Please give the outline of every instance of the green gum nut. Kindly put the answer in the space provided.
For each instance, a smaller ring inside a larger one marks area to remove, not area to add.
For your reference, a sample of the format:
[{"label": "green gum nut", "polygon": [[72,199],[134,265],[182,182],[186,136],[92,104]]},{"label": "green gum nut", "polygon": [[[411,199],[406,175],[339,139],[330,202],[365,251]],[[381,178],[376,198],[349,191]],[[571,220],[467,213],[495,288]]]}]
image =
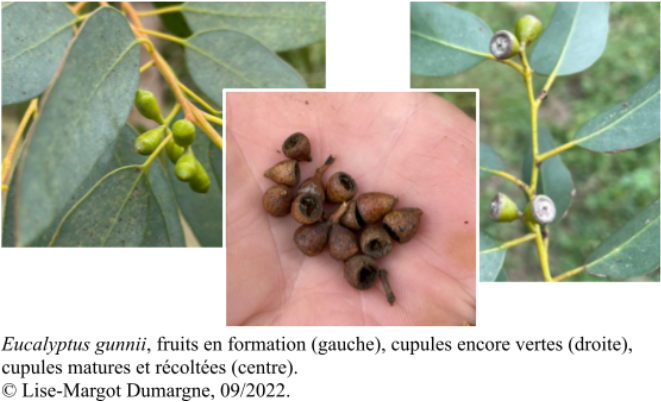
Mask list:
[{"label": "green gum nut", "polygon": [[190,146],[193,142],[195,138],[195,127],[193,123],[185,119],[181,119],[174,123],[172,129],[175,142],[181,147],[186,148]]},{"label": "green gum nut", "polygon": [[201,193],[207,193],[210,187],[211,182],[209,177],[206,171],[202,165],[196,160],[196,167],[197,165],[196,173],[192,180],[189,182],[189,186],[194,192]]},{"label": "green gum nut", "polygon": [[556,209],[554,203],[551,198],[545,195],[537,195],[528,204],[525,211],[525,219],[530,222],[544,225],[552,223],[556,215]]},{"label": "green gum nut", "polygon": [[168,157],[172,163],[176,164],[180,157],[184,154],[185,150],[185,149],[177,145],[173,139],[170,139],[166,145],[165,150],[166,148],[166,153]]},{"label": "green gum nut", "polygon": [[490,44],[490,50],[492,55],[497,59],[502,60],[510,58],[519,52],[519,42],[515,36],[510,31],[502,30],[495,33],[491,39]]},{"label": "green gum nut", "polygon": [[164,127],[161,126],[155,129],[150,130],[137,137],[135,141],[135,148],[136,152],[142,155],[151,155],[155,150],[158,146],[162,140],[164,135]]},{"label": "green gum nut", "polygon": [[516,205],[509,197],[501,193],[497,193],[491,202],[489,215],[491,220],[497,222],[510,222],[519,218],[521,214]]},{"label": "green gum nut", "polygon": [[164,124],[164,120],[161,114],[159,106],[153,93],[149,91],[143,90],[137,90],[134,102],[137,109],[143,116],[160,124]]},{"label": "green gum nut", "polygon": [[198,163],[193,153],[188,150],[184,155],[179,158],[175,166],[175,175],[178,179],[182,181],[187,182],[191,181],[195,176],[197,172],[197,165]]},{"label": "green gum nut", "polygon": [[534,41],[540,34],[542,29],[542,25],[540,21],[535,17],[531,15],[526,15],[519,19],[516,25],[516,35],[520,42],[523,43],[528,44]]}]

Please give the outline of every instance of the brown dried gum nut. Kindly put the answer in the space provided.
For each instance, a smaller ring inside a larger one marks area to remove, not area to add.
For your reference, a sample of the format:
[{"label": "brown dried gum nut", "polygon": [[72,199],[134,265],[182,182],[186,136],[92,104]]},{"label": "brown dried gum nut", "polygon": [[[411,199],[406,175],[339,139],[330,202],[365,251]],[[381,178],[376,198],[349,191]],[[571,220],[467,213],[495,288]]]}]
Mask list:
[{"label": "brown dried gum nut", "polygon": [[384,228],[377,225],[368,225],[361,234],[360,241],[361,249],[363,253],[371,257],[376,258],[385,257],[390,251],[392,247],[392,240]]},{"label": "brown dried gum nut", "polygon": [[402,209],[394,210],[386,215],[383,220],[384,228],[393,239],[400,243],[405,243],[411,240],[418,231],[420,222],[420,217],[423,213],[421,209],[417,208],[404,208]]},{"label": "brown dried gum nut", "polygon": [[276,183],[291,187],[295,187],[300,182],[300,168],[297,161],[293,160],[287,160],[278,163],[264,173],[264,176],[276,182]]},{"label": "brown dried gum nut", "polygon": [[388,194],[377,192],[361,194],[357,199],[357,220],[361,225],[377,223],[379,221],[394,208],[398,201],[398,197]]},{"label": "brown dried gum nut", "polygon": [[333,224],[330,231],[329,244],[329,249],[331,257],[340,261],[344,261],[358,253],[359,249],[357,235],[348,229],[338,224]]},{"label": "brown dried gum nut", "polygon": [[323,212],[323,205],[320,197],[315,194],[304,193],[296,196],[291,206],[291,212],[294,219],[298,222],[304,224],[311,224],[320,220]]},{"label": "brown dried gum nut", "polygon": [[347,260],[344,267],[344,276],[348,283],[356,289],[363,290],[370,289],[376,281],[379,274],[378,266],[375,260],[369,256],[361,255],[356,255]]},{"label": "brown dried gum nut", "polygon": [[323,203],[325,200],[325,187],[321,179],[324,172],[331,166],[337,157],[334,155],[330,155],[324,164],[316,170],[316,174],[312,177],[307,179],[303,182],[298,190],[298,194],[309,193],[318,195]]},{"label": "brown dried gum nut", "polygon": [[347,210],[340,220],[340,224],[350,229],[355,230],[360,230],[362,226],[358,220],[356,206],[356,202],[357,201],[353,200],[349,202]]},{"label": "brown dried gum nut", "polygon": [[351,176],[343,172],[335,172],[329,179],[326,186],[326,195],[329,202],[335,202],[337,203],[350,200],[355,196],[358,190],[357,184]]},{"label": "brown dried gum nut", "polygon": [[293,134],[287,138],[283,144],[282,149],[283,154],[287,157],[294,160],[301,161],[305,161],[309,162],[312,161],[311,152],[311,147],[310,142],[307,136],[302,133],[298,132]]},{"label": "brown dried gum nut", "polygon": [[291,206],[294,199],[295,195],[291,188],[283,185],[274,185],[267,190],[264,194],[263,201],[263,207],[271,216],[278,217],[282,217],[288,215],[291,210]]},{"label": "brown dried gum nut", "polygon": [[322,252],[327,242],[329,229],[330,226],[337,226],[337,222],[346,209],[346,205],[343,204],[332,214],[328,221],[324,222],[318,222],[311,224],[303,225],[297,229],[294,235],[294,240],[299,249],[307,256],[316,256]]}]

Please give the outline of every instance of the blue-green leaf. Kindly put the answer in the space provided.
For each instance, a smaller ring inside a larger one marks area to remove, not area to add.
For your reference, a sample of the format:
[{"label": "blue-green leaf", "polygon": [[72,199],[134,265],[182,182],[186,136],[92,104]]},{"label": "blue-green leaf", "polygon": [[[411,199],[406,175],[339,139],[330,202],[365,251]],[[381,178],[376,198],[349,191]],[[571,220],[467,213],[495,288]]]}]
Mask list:
[{"label": "blue-green leaf", "polygon": [[573,74],[589,68],[601,55],[606,45],[609,27],[608,25],[609,3],[605,2],[583,2],[579,3],[569,2],[567,3],[558,3],[551,21],[540,37],[530,57],[530,63],[535,72],[540,74],[549,75],[554,72],[559,76]]},{"label": "blue-green leaf", "polygon": [[[480,141],[480,168],[484,168],[492,170],[502,170],[505,164],[501,156],[497,153],[488,145]],[[492,175],[489,171],[480,170],[480,179],[486,178]]]},{"label": "blue-green leaf", "polygon": [[[566,213],[571,203],[575,190],[570,170],[563,163],[560,155],[556,155],[543,162],[539,170],[537,193],[549,196],[554,202],[556,209],[556,216],[553,223],[558,222]],[[554,141],[549,132],[542,128],[538,129],[538,146],[540,154],[551,150],[555,148]],[[530,180],[532,171],[532,147],[529,145],[524,161],[522,177],[525,183],[530,184]]]},{"label": "blue-green leaf", "polygon": [[306,84],[297,72],[293,68],[265,46],[253,38],[240,32],[222,29],[199,32],[185,41],[187,65],[192,77],[199,87],[217,104],[222,105],[222,89],[227,88],[305,88]]},{"label": "blue-green leaf", "polygon": [[490,55],[489,44],[493,33],[487,24],[473,14],[445,4],[437,3],[413,2],[411,6],[411,73],[430,76],[445,76],[460,73],[473,67],[481,62]]},{"label": "blue-green leaf", "polygon": [[73,36],[73,26],[76,21],[76,17],[63,2],[15,2],[2,4],[2,105],[18,103],[36,97],[44,91],[55,74],[69,43]]},{"label": "blue-green leaf", "polygon": [[480,252],[479,256],[480,260],[480,282],[493,282],[498,280],[502,268],[507,249],[497,250],[497,249],[501,244],[486,233],[480,231]]},{"label": "blue-green leaf", "polygon": [[591,273],[623,278],[633,277],[645,274],[654,270],[659,267],[660,255],[660,231],[659,216],[660,212],[659,199],[633,218],[595,249],[587,258],[585,269]]},{"label": "blue-green leaf", "polygon": [[660,77],[658,73],[654,78],[647,83],[643,88],[625,102],[614,107],[592,119],[580,129],[575,139],[579,146],[595,151],[604,152],[619,152],[638,147],[658,138],[660,134],[661,109],[660,100]]},{"label": "blue-green leaf", "polygon": [[139,51],[138,44],[124,16],[114,8],[102,7],[88,17],[71,46],[62,68],[44,97],[39,115],[31,128],[18,172],[16,183],[19,187],[18,226],[19,244],[28,245],[34,241],[61,216],[74,193],[85,180],[99,160],[105,157],[106,150],[113,145],[130,112],[139,78]]},{"label": "blue-green leaf", "polygon": [[274,51],[283,51],[301,47],[325,40],[326,22],[325,2],[189,2],[184,4],[182,11],[192,30],[196,32],[212,29],[231,29],[245,33],[255,38]]}]

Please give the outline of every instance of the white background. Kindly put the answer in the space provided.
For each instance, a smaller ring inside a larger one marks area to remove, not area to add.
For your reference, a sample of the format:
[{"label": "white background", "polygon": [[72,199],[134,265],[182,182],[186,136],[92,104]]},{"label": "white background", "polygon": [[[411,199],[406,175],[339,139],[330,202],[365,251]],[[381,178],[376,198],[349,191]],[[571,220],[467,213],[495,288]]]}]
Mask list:
[{"label": "white background", "polygon": [[[230,365],[236,359],[255,363],[292,361],[298,374],[289,379],[267,375],[235,379],[230,376],[94,376],[88,377],[32,376],[25,380],[0,374],[0,384],[28,382],[52,387],[65,382],[82,382],[90,386],[106,386],[136,382],[144,386],[209,386],[215,389],[223,382],[284,382],[291,400],[407,400],[493,400],[527,401],[588,400],[613,401],[618,400],[659,401],[658,389],[661,333],[659,308],[661,295],[658,283],[573,283],[477,284],[477,327],[367,328],[338,327],[282,328],[225,328],[225,251],[221,249],[134,249],[124,250],[82,249],[0,249],[0,343],[9,335],[21,340],[41,340],[46,336],[59,340],[134,340],[146,336],[152,345],[158,337],[226,340],[230,337],[271,340],[282,337],[310,342],[314,336],[339,340],[379,337],[386,345],[395,340],[451,340],[455,345],[460,339],[505,340],[562,340],[564,352],[529,353],[511,352],[460,353],[456,351],[404,354],[339,353],[316,357],[311,351],[295,353],[229,353],[112,354],[93,359],[90,353],[47,358],[49,363],[92,362],[108,363],[185,362],[192,358]],[[409,87],[409,2],[403,1],[331,0],[327,2],[327,89],[336,91],[405,90]],[[597,352],[573,356],[567,350],[568,338],[581,335],[594,340],[625,337],[634,351],[631,355]],[[39,362],[44,356],[39,353],[0,353],[0,365],[15,362]]]}]

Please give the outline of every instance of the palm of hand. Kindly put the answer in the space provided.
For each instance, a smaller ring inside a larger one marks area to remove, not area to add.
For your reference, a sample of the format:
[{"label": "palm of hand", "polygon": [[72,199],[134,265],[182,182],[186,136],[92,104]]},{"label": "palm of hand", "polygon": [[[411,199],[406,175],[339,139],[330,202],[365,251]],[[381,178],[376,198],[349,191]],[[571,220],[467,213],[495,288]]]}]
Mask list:
[{"label": "palm of hand", "polygon": [[[464,321],[475,322],[475,123],[439,97],[424,93],[397,94],[375,93],[229,93],[227,99],[227,325],[460,325]],[[335,171],[345,171],[356,180],[360,193],[376,191],[399,195],[399,207],[419,207],[424,211],[418,233],[408,244],[394,244],[389,255],[377,261],[380,268],[388,269],[390,282],[397,299],[393,307],[387,303],[380,281],[367,291],[353,289],[343,278],[343,263],[332,259],[326,250],[317,257],[305,257],[293,242],[293,234],[300,225],[290,217],[272,218],[262,209],[263,192],[274,184],[263,176],[263,172],[286,157],[277,153],[286,138],[297,131],[305,133],[311,140],[313,163],[301,163],[301,181],[311,176],[331,153],[338,157],[323,177],[324,181]]]}]

